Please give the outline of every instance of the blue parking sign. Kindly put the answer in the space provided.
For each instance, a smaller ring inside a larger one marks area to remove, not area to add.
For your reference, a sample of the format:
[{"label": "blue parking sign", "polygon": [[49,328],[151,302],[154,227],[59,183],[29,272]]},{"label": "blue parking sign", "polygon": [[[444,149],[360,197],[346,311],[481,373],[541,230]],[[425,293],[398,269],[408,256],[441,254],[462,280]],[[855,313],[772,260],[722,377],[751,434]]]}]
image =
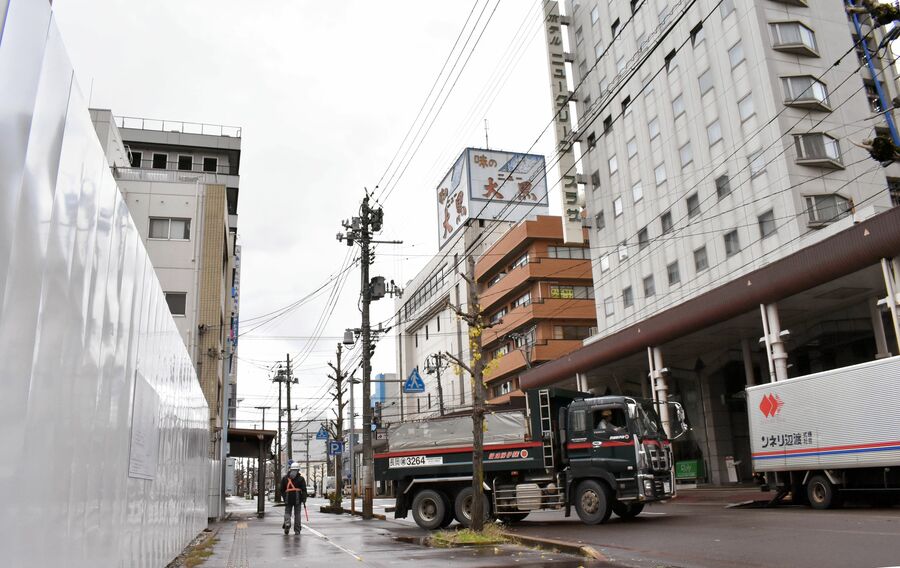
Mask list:
[{"label": "blue parking sign", "polygon": [[328,455],[331,456],[339,455],[343,454],[343,449],[344,445],[342,441],[329,440],[328,445]]}]

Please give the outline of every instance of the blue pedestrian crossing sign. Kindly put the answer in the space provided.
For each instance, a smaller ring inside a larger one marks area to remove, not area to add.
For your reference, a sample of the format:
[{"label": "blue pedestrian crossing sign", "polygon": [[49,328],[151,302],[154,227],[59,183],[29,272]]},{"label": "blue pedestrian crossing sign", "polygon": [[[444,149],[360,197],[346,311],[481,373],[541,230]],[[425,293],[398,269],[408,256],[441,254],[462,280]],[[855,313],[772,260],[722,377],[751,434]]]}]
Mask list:
[{"label": "blue pedestrian crossing sign", "polygon": [[316,435],[316,439],[319,440],[327,440],[329,437],[327,432],[324,427],[324,426],[325,425],[321,426]]},{"label": "blue pedestrian crossing sign", "polygon": [[344,445],[342,441],[330,440],[328,443],[328,455],[331,456],[341,455],[343,453],[343,449]]},{"label": "blue pedestrian crossing sign", "polygon": [[419,373],[418,368],[414,368],[403,386],[403,393],[425,393],[425,387],[424,382]]}]

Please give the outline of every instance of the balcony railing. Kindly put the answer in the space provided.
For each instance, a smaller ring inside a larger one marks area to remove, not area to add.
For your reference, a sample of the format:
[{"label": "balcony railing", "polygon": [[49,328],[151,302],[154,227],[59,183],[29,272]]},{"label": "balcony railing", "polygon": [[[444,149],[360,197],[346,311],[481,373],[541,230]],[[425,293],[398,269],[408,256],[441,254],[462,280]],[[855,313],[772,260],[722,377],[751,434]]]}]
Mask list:
[{"label": "balcony railing", "polygon": [[146,169],[140,168],[128,168],[113,166],[111,170],[115,179],[120,180],[177,183],[192,183],[197,182],[205,184],[220,184],[228,186],[232,186],[238,177],[226,174],[181,170]]},{"label": "balcony railing", "polygon": [[240,138],[242,131],[241,127],[189,122],[152,119],[133,117],[115,116],[114,120],[117,127],[122,128],[167,132],[172,132]]}]

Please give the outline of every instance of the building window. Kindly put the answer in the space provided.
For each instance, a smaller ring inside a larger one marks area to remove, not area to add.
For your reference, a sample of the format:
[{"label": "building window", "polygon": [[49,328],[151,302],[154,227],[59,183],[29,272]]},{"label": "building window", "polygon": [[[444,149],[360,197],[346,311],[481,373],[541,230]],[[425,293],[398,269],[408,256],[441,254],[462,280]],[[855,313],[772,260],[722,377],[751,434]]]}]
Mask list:
[{"label": "building window", "polygon": [[648,129],[651,140],[657,137],[660,133],[658,117],[655,117],[648,122]]},{"label": "building window", "polygon": [[508,310],[504,307],[495,313],[490,317],[490,322],[495,324],[500,322],[504,316],[508,314]]},{"label": "building window", "polygon": [[681,93],[678,96],[674,98],[672,102],[673,114],[676,119],[685,112],[685,107],[683,97]]},{"label": "building window", "polygon": [[682,169],[689,165],[693,160],[691,147],[690,143],[687,143],[679,149],[680,160]]},{"label": "building window", "polygon": [[601,257],[600,262],[601,272],[609,271],[610,267],[610,256],[611,255],[607,254]]},{"label": "building window", "polygon": [[678,261],[672,263],[667,265],[667,272],[668,282],[670,286],[680,283],[680,275]]},{"label": "building window", "polygon": [[628,254],[627,245],[625,241],[619,244],[617,251],[619,261],[622,261],[628,258]]},{"label": "building window", "polygon": [[509,344],[505,344],[498,348],[493,352],[493,357],[494,359],[505,356],[509,353]]},{"label": "building window", "polygon": [[168,305],[170,312],[173,316],[185,316],[186,312],[186,292],[164,292],[165,298]]},{"label": "building window", "polygon": [[506,276],[506,272],[501,272],[492,277],[491,280],[487,283],[489,288],[495,285],[496,284]]},{"label": "building window", "polygon": [[622,295],[623,301],[623,306],[626,308],[632,307],[634,303],[633,291],[630,286],[623,289]]},{"label": "building window", "polygon": [[900,179],[896,178],[892,178],[888,177],[887,182],[892,205],[895,206],[900,206]]},{"label": "building window", "polygon": [[623,213],[623,202],[621,197],[617,197],[613,203],[614,217],[620,217]]},{"label": "building window", "polygon": [[647,298],[651,297],[655,295],[655,284],[653,275],[649,275],[643,279],[643,285],[644,297]]},{"label": "building window", "polygon": [[748,158],[751,177],[755,177],[765,171],[765,166],[766,166],[764,158],[763,151],[759,150],[751,154]]},{"label": "building window", "polygon": [[582,27],[579,26],[576,30],[575,35],[576,41],[576,45],[580,45],[582,43],[583,39],[583,31]]},{"label": "building window", "polygon": [[742,44],[739,40],[738,42],[731,47],[728,51],[729,60],[732,68],[733,69],[745,60]]},{"label": "building window", "polygon": [[167,169],[167,161],[168,155],[164,153],[153,153],[152,158],[152,169]]},{"label": "building window", "polygon": [[587,142],[588,150],[590,150],[596,147],[596,134],[592,132],[592,133],[589,134],[587,138]]},{"label": "building window", "polygon": [[773,210],[769,210],[758,217],[758,221],[761,237],[762,239],[777,233],[777,229]]},{"label": "building window", "polygon": [[554,299],[594,299],[594,288],[590,286],[550,285],[550,297]]},{"label": "building window", "polygon": [[142,152],[131,151],[129,154],[129,162],[131,167],[136,168],[140,168],[142,164]]},{"label": "building window", "polygon": [[638,233],[638,242],[639,250],[642,250],[648,247],[650,243],[649,232],[647,227],[643,227]]},{"label": "building window", "polygon": [[627,96],[622,102],[622,109],[623,115],[627,115],[630,114],[631,110],[631,106],[630,105],[631,101],[631,97]]},{"label": "building window", "polygon": [[617,35],[617,32],[620,24],[620,20],[618,17],[611,25],[611,36],[615,39]]},{"label": "building window", "polygon": [[841,196],[833,194],[815,195],[805,197],[810,226],[815,226],[828,224],[847,216],[851,209],[851,204],[849,200]]},{"label": "building window", "polygon": [[427,324],[425,327],[425,336],[426,342],[429,338],[429,328]]},{"label": "building window", "polygon": [[707,130],[708,140],[708,144],[712,146],[719,141],[722,140],[722,134],[720,121],[717,119],[708,125]]},{"label": "building window", "polygon": [[615,174],[618,170],[617,159],[615,155],[613,155],[609,158],[608,163],[609,171],[610,175],[611,175]]},{"label": "building window", "polygon": [[746,121],[755,114],[752,93],[746,96],[738,102],[739,115],[742,122]]},{"label": "building window", "polygon": [[739,239],[737,230],[732,230],[724,235],[725,248],[727,257],[730,257],[740,252],[741,248],[739,243]]},{"label": "building window", "polygon": [[595,170],[591,175],[591,182],[594,189],[595,190],[599,188],[601,184],[599,170]]},{"label": "building window", "polygon": [[582,340],[591,336],[591,326],[573,326],[565,325],[563,326],[554,326],[554,339],[571,340]]},{"label": "building window", "polygon": [[700,213],[700,202],[698,194],[694,193],[687,198],[686,202],[688,213],[689,218],[693,218]]},{"label": "building window", "polygon": [[715,179],[716,192],[719,199],[723,198],[731,193],[730,181],[727,174],[719,177]]},{"label": "building window", "polygon": [[218,173],[218,159],[214,157],[205,157],[203,160],[203,171],[210,173]]},{"label": "building window", "polygon": [[614,304],[614,297],[607,297],[604,301],[605,315],[608,317],[613,316],[615,311]]},{"label": "building window", "polygon": [[811,29],[799,22],[780,22],[770,24],[773,38],[773,49],[811,56],[818,56],[815,35]]},{"label": "building window", "polygon": [[705,40],[705,32],[701,21],[691,30],[690,35],[691,40],[692,48],[695,48]]},{"label": "building window", "polygon": [[677,49],[672,49],[664,58],[664,64],[666,69],[668,73],[670,73],[677,68],[677,64],[673,64],[674,59],[677,53]]},{"label": "building window", "polygon": [[161,218],[150,218],[149,238],[154,239],[177,240],[190,240],[190,231],[191,219]]},{"label": "building window", "polygon": [[654,169],[656,183],[658,187],[660,185],[666,181],[666,175],[664,163],[659,165]]},{"label": "building window", "polygon": [[883,109],[874,81],[866,78],[863,82],[866,96],[870,106],[871,111],[874,113],[880,113]]},{"label": "building window", "polygon": [[592,24],[596,24],[599,18],[599,11],[598,6],[595,5],[592,9],[590,13],[591,21]]},{"label": "building window", "polygon": [[694,258],[695,268],[698,273],[709,268],[707,251],[705,246],[698,248],[694,252]]},{"label": "building window", "polygon": [[604,119],[603,124],[603,133],[606,134],[610,132],[612,128],[613,119],[611,114]]},{"label": "building window", "polygon": [[531,296],[530,291],[517,299],[513,302],[512,307],[514,309],[521,306],[527,306],[531,304]]},{"label": "building window", "polygon": [[822,165],[830,165],[838,167],[842,167],[841,153],[838,140],[824,133],[809,133],[811,134],[796,135],[794,136],[797,155],[797,163],[802,163]]},{"label": "building window", "polygon": [[509,269],[512,270],[527,265],[529,262],[529,255],[526,253],[521,256],[511,265]]},{"label": "building window", "polygon": [[189,155],[178,155],[178,170],[189,171],[193,169],[193,157]]},{"label": "building window", "polygon": [[633,202],[636,203],[640,201],[643,197],[642,184],[639,182],[633,185],[632,188]]},{"label": "building window", "polygon": [[595,57],[598,61],[600,59],[603,53],[603,46],[602,41],[598,41],[595,45],[594,49]]},{"label": "building window", "polygon": [[672,215],[671,211],[667,211],[660,216],[661,223],[661,229],[663,235],[671,231],[673,227],[673,222]]},{"label": "building window", "polygon": [[827,88],[825,84],[811,76],[782,77],[782,82],[785,95],[784,102],[787,105],[817,109],[826,111],[830,110],[828,94]]},{"label": "building window", "polygon": [[567,259],[574,259],[579,260],[590,259],[589,250],[585,248],[579,247],[553,246],[548,246],[548,258]]},{"label": "building window", "polygon": [[626,146],[627,150],[628,158],[631,159],[637,155],[638,147],[636,139],[632,137],[632,139],[628,141]]},{"label": "building window", "polygon": [[599,231],[605,228],[605,219],[603,209],[595,215],[595,221],[596,229]]},{"label": "building window", "polygon": [[518,331],[513,337],[513,342],[516,348],[522,348],[536,343],[535,334],[536,327],[533,326],[526,331]]},{"label": "building window", "polygon": [[510,393],[512,388],[512,381],[508,380],[494,387],[493,388],[494,396],[500,396],[505,395]]},{"label": "building window", "polygon": [[631,14],[635,14],[636,11],[639,6],[638,5],[638,1],[640,0],[630,0],[630,8]]},{"label": "building window", "polygon": [[578,65],[579,75],[580,79],[584,79],[587,74],[587,64],[585,60],[581,60]]},{"label": "building window", "polygon": [[698,79],[701,95],[705,95],[707,92],[713,88],[713,79],[712,74],[710,69],[708,69],[700,75]]},{"label": "building window", "polygon": [[729,15],[734,12],[735,8],[733,0],[723,0],[723,1],[719,8],[721,17],[723,20]]}]

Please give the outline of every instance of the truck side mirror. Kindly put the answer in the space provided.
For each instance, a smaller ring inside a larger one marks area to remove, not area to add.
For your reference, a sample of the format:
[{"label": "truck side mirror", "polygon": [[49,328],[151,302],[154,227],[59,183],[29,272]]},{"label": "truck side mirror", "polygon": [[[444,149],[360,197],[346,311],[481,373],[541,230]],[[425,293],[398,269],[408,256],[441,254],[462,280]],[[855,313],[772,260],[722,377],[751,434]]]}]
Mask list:
[{"label": "truck side mirror", "polygon": [[671,440],[675,440],[685,435],[690,429],[690,428],[686,421],[686,417],[682,406],[676,402],[668,402],[666,403],[669,408],[669,427],[671,432],[670,437]]}]

